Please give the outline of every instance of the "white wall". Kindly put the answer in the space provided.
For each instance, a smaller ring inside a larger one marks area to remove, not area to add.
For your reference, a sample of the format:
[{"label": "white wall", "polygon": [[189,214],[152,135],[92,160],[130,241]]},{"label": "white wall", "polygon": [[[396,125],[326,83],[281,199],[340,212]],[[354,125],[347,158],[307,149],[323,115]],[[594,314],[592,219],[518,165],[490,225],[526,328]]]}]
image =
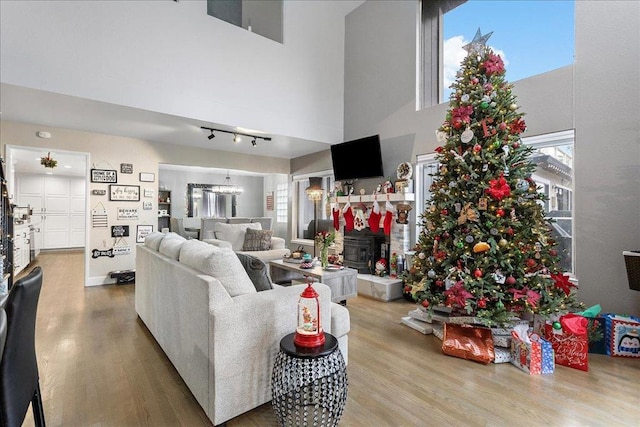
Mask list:
[{"label": "white wall", "polygon": [[323,1],[286,1],[284,5],[284,44],[278,43],[207,15],[205,0],[193,1],[90,1],[0,2],[0,62],[2,66],[2,82],[233,126],[257,129],[271,133],[327,142],[342,141],[344,53],[344,12],[361,1],[334,1],[329,8]]}]

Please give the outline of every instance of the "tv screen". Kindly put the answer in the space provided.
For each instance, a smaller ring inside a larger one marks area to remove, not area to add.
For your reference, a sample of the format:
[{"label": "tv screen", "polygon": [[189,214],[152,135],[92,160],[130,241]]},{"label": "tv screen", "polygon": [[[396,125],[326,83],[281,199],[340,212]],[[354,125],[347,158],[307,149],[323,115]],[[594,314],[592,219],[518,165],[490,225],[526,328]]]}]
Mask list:
[{"label": "tv screen", "polygon": [[379,135],[375,135],[334,145],[331,146],[331,153],[335,181],[343,181],[364,178],[371,178],[384,176]]}]

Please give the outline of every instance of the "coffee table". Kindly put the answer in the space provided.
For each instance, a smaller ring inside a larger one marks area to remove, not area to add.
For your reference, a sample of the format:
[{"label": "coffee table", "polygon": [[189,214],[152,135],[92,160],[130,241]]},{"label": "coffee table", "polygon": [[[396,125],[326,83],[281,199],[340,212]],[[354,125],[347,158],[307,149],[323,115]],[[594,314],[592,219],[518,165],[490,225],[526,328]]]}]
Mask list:
[{"label": "coffee table", "polygon": [[325,284],[331,288],[332,296],[332,301],[346,305],[346,299],[357,296],[357,270],[346,267],[340,270],[333,271],[325,270],[318,266],[311,269],[304,269],[300,268],[300,264],[291,263],[280,260],[273,260],[269,262],[271,280],[275,283],[283,281],[290,281],[294,284],[299,283],[306,283],[306,277],[312,278],[315,281]]}]

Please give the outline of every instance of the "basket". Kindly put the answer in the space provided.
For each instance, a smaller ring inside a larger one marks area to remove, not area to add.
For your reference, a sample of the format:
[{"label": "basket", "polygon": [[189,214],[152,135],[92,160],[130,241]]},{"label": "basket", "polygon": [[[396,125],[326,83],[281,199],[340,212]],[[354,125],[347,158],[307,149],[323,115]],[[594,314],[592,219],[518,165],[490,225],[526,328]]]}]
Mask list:
[{"label": "basket", "polygon": [[640,291],[640,251],[623,251],[629,286],[630,290]]}]

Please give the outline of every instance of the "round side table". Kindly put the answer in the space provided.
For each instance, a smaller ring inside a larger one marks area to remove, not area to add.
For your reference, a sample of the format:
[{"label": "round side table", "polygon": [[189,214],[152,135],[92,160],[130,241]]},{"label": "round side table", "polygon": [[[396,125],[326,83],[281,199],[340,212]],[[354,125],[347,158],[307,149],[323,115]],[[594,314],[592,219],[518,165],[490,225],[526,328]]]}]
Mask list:
[{"label": "round side table", "polygon": [[295,346],[294,341],[294,333],[284,336],[280,343],[280,350],[276,358],[272,375],[272,405],[281,426],[337,426],[346,403],[348,383],[346,369],[343,357],[338,347],[337,339],[329,333],[325,333],[326,342],[323,346],[311,349]]}]

